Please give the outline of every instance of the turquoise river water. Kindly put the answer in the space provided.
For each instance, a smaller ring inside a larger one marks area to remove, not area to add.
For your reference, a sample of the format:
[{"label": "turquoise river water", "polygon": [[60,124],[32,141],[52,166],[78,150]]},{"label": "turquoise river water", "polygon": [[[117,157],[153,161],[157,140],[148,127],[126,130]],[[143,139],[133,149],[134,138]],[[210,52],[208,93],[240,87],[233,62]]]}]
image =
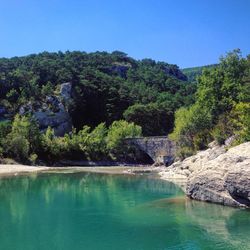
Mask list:
[{"label": "turquoise river water", "polygon": [[35,175],[0,179],[0,250],[78,250],[82,249],[89,250],[118,250],[122,249],[131,250],[156,250],[171,249],[175,250],[184,249],[192,250],[197,249],[250,249],[250,211],[242,210],[189,200],[185,198],[183,193],[176,185],[147,176],[131,176],[82,173],[48,173]]}]

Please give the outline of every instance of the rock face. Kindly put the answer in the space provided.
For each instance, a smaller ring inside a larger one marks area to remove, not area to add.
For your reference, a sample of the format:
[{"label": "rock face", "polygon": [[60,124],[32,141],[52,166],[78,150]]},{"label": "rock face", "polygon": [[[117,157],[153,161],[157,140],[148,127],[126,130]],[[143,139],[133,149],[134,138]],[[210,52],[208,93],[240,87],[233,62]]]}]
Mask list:
[{"label": "rock face", "polygon": [[63,101],[65,102],[69,102],[71,99],[72,88],[72,84],[69,82],[61,84],[60,91],[60,95]]},{"label": "rock face", "polygon": [[232,148],[226,151],[225,146],[219,146],[211,145],[212,148],[200,152],[195,155],[188,158],[181,162],[180,161],[173,164],[164,171],[160,173],[163,179],[184,183],[184,189],[186,193],[190,198],[198,200],[211,202],[230,206],[245,207],[250,207],[250,141]]},{"label": "rock face", "polygon": [[62,136],[66,133],[70,132],[72,128],[72,121],[70,116],[67,110],[67,106],[71,99],[71,90],[72,88],[71,83],[65,83],[61,85],[60,92],[60,96],[47,96],[45,100],[41,102],[29,103],[20,107],[19,112],[22,115],[29,113],[33,115],[36,120],[38,121],[39,127],[41,131],[45,131],[49,127],[53,128],[56,136]]},{"label": "rock face", "polygon": [[164,69],[163,69],[166,74],[171,75],[177,78],[178,79],[185,81],[189,80],[188,79],[186,75],[184,74],[183,73],[183,72],[176,67],[175,67],[174,71],[173,69],[168,67],[164,67]]}]

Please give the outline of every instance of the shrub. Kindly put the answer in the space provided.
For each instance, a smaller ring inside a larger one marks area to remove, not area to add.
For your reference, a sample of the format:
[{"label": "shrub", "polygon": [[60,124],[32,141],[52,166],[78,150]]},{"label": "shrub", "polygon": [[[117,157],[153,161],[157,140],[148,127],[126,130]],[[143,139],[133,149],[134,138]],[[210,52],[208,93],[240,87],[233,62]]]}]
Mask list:
[{"label": "shrub", "polygon": [[250,103],[245,103],[241,102],[237,104],[236,104],[233,110],[232,111],[232,117],[233,115],[232,121],[234,128],[234,133],[237,137],[237,141],[238,143],[242,143],[246,141],[250,141]]},{"label": "shrub", "polygon": [[10,156],[19,161],[24,162],[28,159],[29,155],[30,148],[30,144],[28,140],[22,135],[18,135],[10,139],[10,136],[8,139],[7,151]]},{"label": "shrub", "polygon": [[20,161],[24,161],[28,160],[29,155],[32,153],[38,152],[41,148],[41,136],[36,122],[29,117],[22,116],[18,115],[16,115],[12,124],[11,130],[9,134],[7,135],[6,142],[7,145],[5,153]]},{"label": "shrub", "polygon": [[141,136],[142,132],[142,130],[140,126],[136,125],[133,123],[128,123],[127,121],[121,120],[120,121],[116,121],[112,123],[112,124],[109,128],[107,136],[107,148],[112,159],[124,159],[126,158],[126,154],[130,151],[130,147],[124,143],[124,139],[127,138],[136,137]]},{"label": "shrub", "polygon": [[176,156],[180,158],[180,160],[182,160],[186,158],[195,154],[195,151],[189,147],[182,147],[178,148],[178,149],[176,153]]},{"label": "shrub", "polygon": [[233,133],[233,130],[231,118],[232,115],[229,113],[225,113],[219,117],[217,124],[215,125],[211,131],[212,138],[220,145],[224,144],[225,140],[230,137]]}]

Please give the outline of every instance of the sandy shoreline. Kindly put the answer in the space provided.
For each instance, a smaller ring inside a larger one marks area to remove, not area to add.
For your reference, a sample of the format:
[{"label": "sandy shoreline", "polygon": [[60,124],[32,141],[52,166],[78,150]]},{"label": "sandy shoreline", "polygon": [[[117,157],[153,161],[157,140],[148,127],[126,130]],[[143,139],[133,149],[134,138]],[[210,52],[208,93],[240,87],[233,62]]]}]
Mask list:
[{"label": "sandy shoreline", "polygon": [[44,171],[51,169],[49,167],[39,166],[31,166],[15,164],[12,165],[8,164],[0,164],[0,176],[14,176],[19,174],[32,173]]},{"label": "sandy shoreline", "polygon": [[53,173],[57,173],[82,172],[103,173],[110,174],[136,174],[151,173],[155,172],[155,173],[159,172],[159,170],[150,166],[108,166],[100,167],[102,166],[84,167],[75,166],[65,167],[56,167],[36,166],[32,166],[15,164],[11,165],[5,164],[0,164],[0,177],[9,176],[13,176],[29,174],[34,173],[49,173],[49,172]]}]

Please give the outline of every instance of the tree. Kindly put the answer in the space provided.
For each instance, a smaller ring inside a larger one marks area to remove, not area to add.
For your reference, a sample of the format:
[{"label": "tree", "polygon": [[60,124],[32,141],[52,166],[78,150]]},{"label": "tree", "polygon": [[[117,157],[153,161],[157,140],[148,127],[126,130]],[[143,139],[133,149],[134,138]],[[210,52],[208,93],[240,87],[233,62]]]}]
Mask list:
[{"label": "tree", "polygon": [[237,137],[237,142],[240,143],[247,141],[250,141],[250,103],[245,103],[241,102],[237,104],[232,111],[233,121],[232,120],[235,130],[234,132]]},{"label": "tree", "polygon": [[108,131],[104,123],[100,123],[96,128],[91,131],[88,137],[88,146],[87,151],[88,155],[91,159],[98,160],[104,159],[107,158],[108,151],[107,150],[107,142],[106,140]]},{"label": "tree", "polygon": [[52,95],[54,90],[53,89],[53,84],[52,86],[51,82],[46,83],[48,84],[42,86],[41,94],[45,96],[47,96]]},{"label": "tree", "polygon": [[2,156],[5,150],[3,149],[6,148],[6,144],[5,146],[6,140],[6,135],[8,135],[10,133],[11,129],[11,122],[9,121],[0,121],[0,156]]},{"label": "tree", "polygon": [[109,128],[107,136],[107,149],[109,150],[111,158],[116,159],[122,159],[126,158],[126,155],[129,150],[129,146],[126,146],[124,139],[129,138],[131,138],[141,136],[142,132],[142,130],[140,126],[136,125],[133,123],[128,123],[127,121],[121,120],[120,121],[116,121],[112,123],[112,124]]},{"label": "tree", "polygon": [[123,115],[127,122],[133,122],[138,125],[142,127],[142,132],[144,136],[150,136],[155,135],[157,130],[157,135],[166,135],[172,130],[174,117],[173,116],[173,112],[166,107],[160,104],[156,103],[151,103],[146,105],[140,104],[136,104],[132,106],[131,106],[125,111]]},{"label": "tree", "polygon": [[[175,118],[175,128],[171,138],[176,140],[181,149],[189,153],[204,148],[212,137],[220,143],[224,142],[226,138],[234,134],[238,136],[240,143],[249,139],[249,104],[244,100],[249,100],[250,97],[249,92],[250,66],[249,59],[243,59],[239,50],[235,50],[232,52],[228,53],[225,58],[222,57],[219,65],[215,68],[205,69],[198,80],[198,88],[195,96],[196,98],[195,104],[188,108],[182,108],[176,112]],[[238,129],[233,129],[234,127]]]},{"label": "tree", "polygon": [[37,151],[38,153],[41,148],[41,137],[39,129],[36,122],[30,117],[16,115],[12,124],[11,132],[7,135],[7,139],[6,140],[7,142],[6,153],[11,155],[14,158],[21,161],[26,161],[31,153],[36,153]]}]

